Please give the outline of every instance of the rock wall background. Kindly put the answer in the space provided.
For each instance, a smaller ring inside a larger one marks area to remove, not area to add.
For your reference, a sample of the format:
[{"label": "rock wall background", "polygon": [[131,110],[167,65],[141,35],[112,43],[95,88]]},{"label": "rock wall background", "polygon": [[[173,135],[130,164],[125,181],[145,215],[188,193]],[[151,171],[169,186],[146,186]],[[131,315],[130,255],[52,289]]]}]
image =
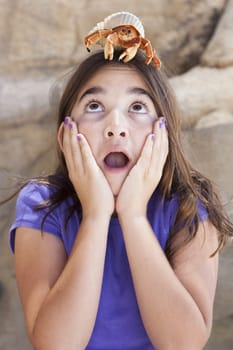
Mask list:
[{"label": "rock wall background", "polygon": [[[34,176],[52,169],[56,161],[56,152],[54,151],[56,102],[67,72],[87,54],[83,44],[83,37],[95,24],[111,13],[117,11],[131,11],[140,17],[144,24],[146,36],[157,50],[166,68],[180,104],[185,148],[193,164],[213,180],[219,187],[229,215],[233,218],[233,206],[231,200],[233,196],[233,158],[232,154],[233,112],[233,0],[145,0],[141,2],[134,0],[128,1],[66,0],[0,0],[0,188],[0,200],[11,192],[15,176]],[[14,214],[14,202],[0,208],[0,350],[26,350],[31,348],[26,339],[20,305],[16,289],[12,255],[9,250],[7,233]],[[233,348],[233,281],[232,277],[233,259],[233,248],[230,244],[221,254],[219,277],[215,306],[213,331],[206,350],[229,350]]]}]

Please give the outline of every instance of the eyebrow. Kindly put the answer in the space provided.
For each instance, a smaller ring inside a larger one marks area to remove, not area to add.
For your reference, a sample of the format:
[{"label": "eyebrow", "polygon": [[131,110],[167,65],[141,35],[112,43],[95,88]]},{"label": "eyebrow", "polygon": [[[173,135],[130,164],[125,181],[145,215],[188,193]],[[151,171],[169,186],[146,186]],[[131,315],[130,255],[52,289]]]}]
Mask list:
[{"label": "eyebrow", "polygon": [[[80,103],[85,96],[93,94],[106,93],[107,89],[105,89],[99,86],[94,86],[84,91],[84,93],[80,96],[79,101]],[[142,88],[138,87],[134,87],[127,89],[127,93],[131,94],[132,96],[133,94],[140,95],[145,95],[149,97],[152,101],[152,97],[149,92]]]},{"label": "eyebrow", "polygon": [[105,93],[106,91],[105,89],[99,86],[94,86],[96,87],[92,87],[84,91],[84,93],[80,96],[79,101],[79,102],[87,95],[102,93]]},{"label": "eyebrow", "polygon": [[134,88],[130,88],[126,91],[131,94],[141,95],[145,95],[148,96],[152,101],[152,97],[150,93],[146,90],[142,88],[136,87],[132,87]]}]

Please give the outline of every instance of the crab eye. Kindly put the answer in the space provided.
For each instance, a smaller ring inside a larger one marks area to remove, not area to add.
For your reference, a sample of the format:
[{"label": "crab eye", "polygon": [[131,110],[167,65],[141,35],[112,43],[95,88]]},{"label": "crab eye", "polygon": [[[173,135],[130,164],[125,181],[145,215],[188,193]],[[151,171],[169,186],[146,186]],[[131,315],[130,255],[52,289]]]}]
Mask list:
[{"label": "crab eye", "polygon": [[129,28],[128,30],[128,34],[131,34],[131,30]]},{"label": "crab eye", "polygon": [[125,33],[128,31],[124,28],[122,28],[122,32]]}]

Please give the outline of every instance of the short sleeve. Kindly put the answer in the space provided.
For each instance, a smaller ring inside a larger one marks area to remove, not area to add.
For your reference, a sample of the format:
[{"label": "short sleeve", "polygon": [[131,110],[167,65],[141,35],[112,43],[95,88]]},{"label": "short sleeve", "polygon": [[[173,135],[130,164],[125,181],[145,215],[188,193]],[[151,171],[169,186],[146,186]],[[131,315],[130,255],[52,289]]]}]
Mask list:
[{"label": "short sleeve", "polygon": [[[168,209],[170,220],[170,228],[174,225],[177,217],[177,215],[179,208],[179,200],[177,196],[174,196],[172,200],[169,202]],[[204,221],[208,219],[208,212],[206,207],[200,199],[198,199],[197,202],[197,211],[198,221],[200,222]],[[185,225],[181,223],[178,227],[178,231],[180,229]]]},{"label": "short sleeve", "polygon": [[206,208],[204,204],[199,199],[198,202],[198,215],[199,221],[204,221],[208,219],[208,213]]},{"label": "short sleeve", "polygon": [[[155,233],[160,244],[163,249],[165,249],[167,241],[169,237],[172,228],[175,224],[180,205],[178,194],[174,194],[171,198],[167,200],[163,199],[161,194],[158,190],[157,192],[155,192],[150,201],[148,208],[148,217],[154,232]],[[205,221],[208,217],[208,213],[206,208],[204,204],[199,199],[197,203],[197,207],[198,217],[199,221]],[[184,225],[181,223],[177,229],[178,232]]]},{"label": "short sleeve", "polygon": [[[169,202],[168,209],[170,220],[170,227],[172,227],[175,223],[179,207],[179,200],[177,196],[174,196],[172,200],[170,201]],[[208,214],[206,206],[203,203],[199,198],[197,201],[197,213],[198,219],[200,222],[208,219]],[[182,223],[180,228],[182,228]]]},{"label": "short sleeve", "polygon": [[35,229],[40,230],[42,229],[42,222],[43,224],[43,230],[45,232],[53,234],[61,238],[61,230],[60,223],[57,216],[55,211],[53,211],[49,214],[44,222],[44,224],[43,219],[49,209],[44,209],[40,210],[36,209],[37,205],[50,197],[51,193],[51,190],[48,186],[36,184],[32,182],[24,187],[20,192],[17,199],[16,206],[15,220],[14,221],[10,228],[9,235],[9,241],[11,249],[14,253],[15,232],[18,227],[27,227]]}]

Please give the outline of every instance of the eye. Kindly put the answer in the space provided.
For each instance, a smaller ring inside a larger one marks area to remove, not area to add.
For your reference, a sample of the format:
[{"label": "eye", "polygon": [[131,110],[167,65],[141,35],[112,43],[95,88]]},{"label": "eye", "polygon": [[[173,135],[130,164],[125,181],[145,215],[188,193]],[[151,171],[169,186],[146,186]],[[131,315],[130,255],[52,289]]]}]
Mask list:
[{"label": "eye", "polygon": [[89,113],[94,113],[103,112],[104,110],[104,108],[101,103],[95,100],[92,100],[88,102],[85,106],[85,111]]},{"label": "eye", "polygon": [[131,34],[131,30],[129,28],[128,30],[128,34]]},{"label": "eye", "polygon": [[134,102],[131,106],[130,105],[129,112],[133,113],[142,114],[146,114],[148,113],[148,109],[146,104],[142,102]]},{"label": "eye", "polygon": [[128,31],[124,28],[122,28],[122,32],[125,33]]}]

